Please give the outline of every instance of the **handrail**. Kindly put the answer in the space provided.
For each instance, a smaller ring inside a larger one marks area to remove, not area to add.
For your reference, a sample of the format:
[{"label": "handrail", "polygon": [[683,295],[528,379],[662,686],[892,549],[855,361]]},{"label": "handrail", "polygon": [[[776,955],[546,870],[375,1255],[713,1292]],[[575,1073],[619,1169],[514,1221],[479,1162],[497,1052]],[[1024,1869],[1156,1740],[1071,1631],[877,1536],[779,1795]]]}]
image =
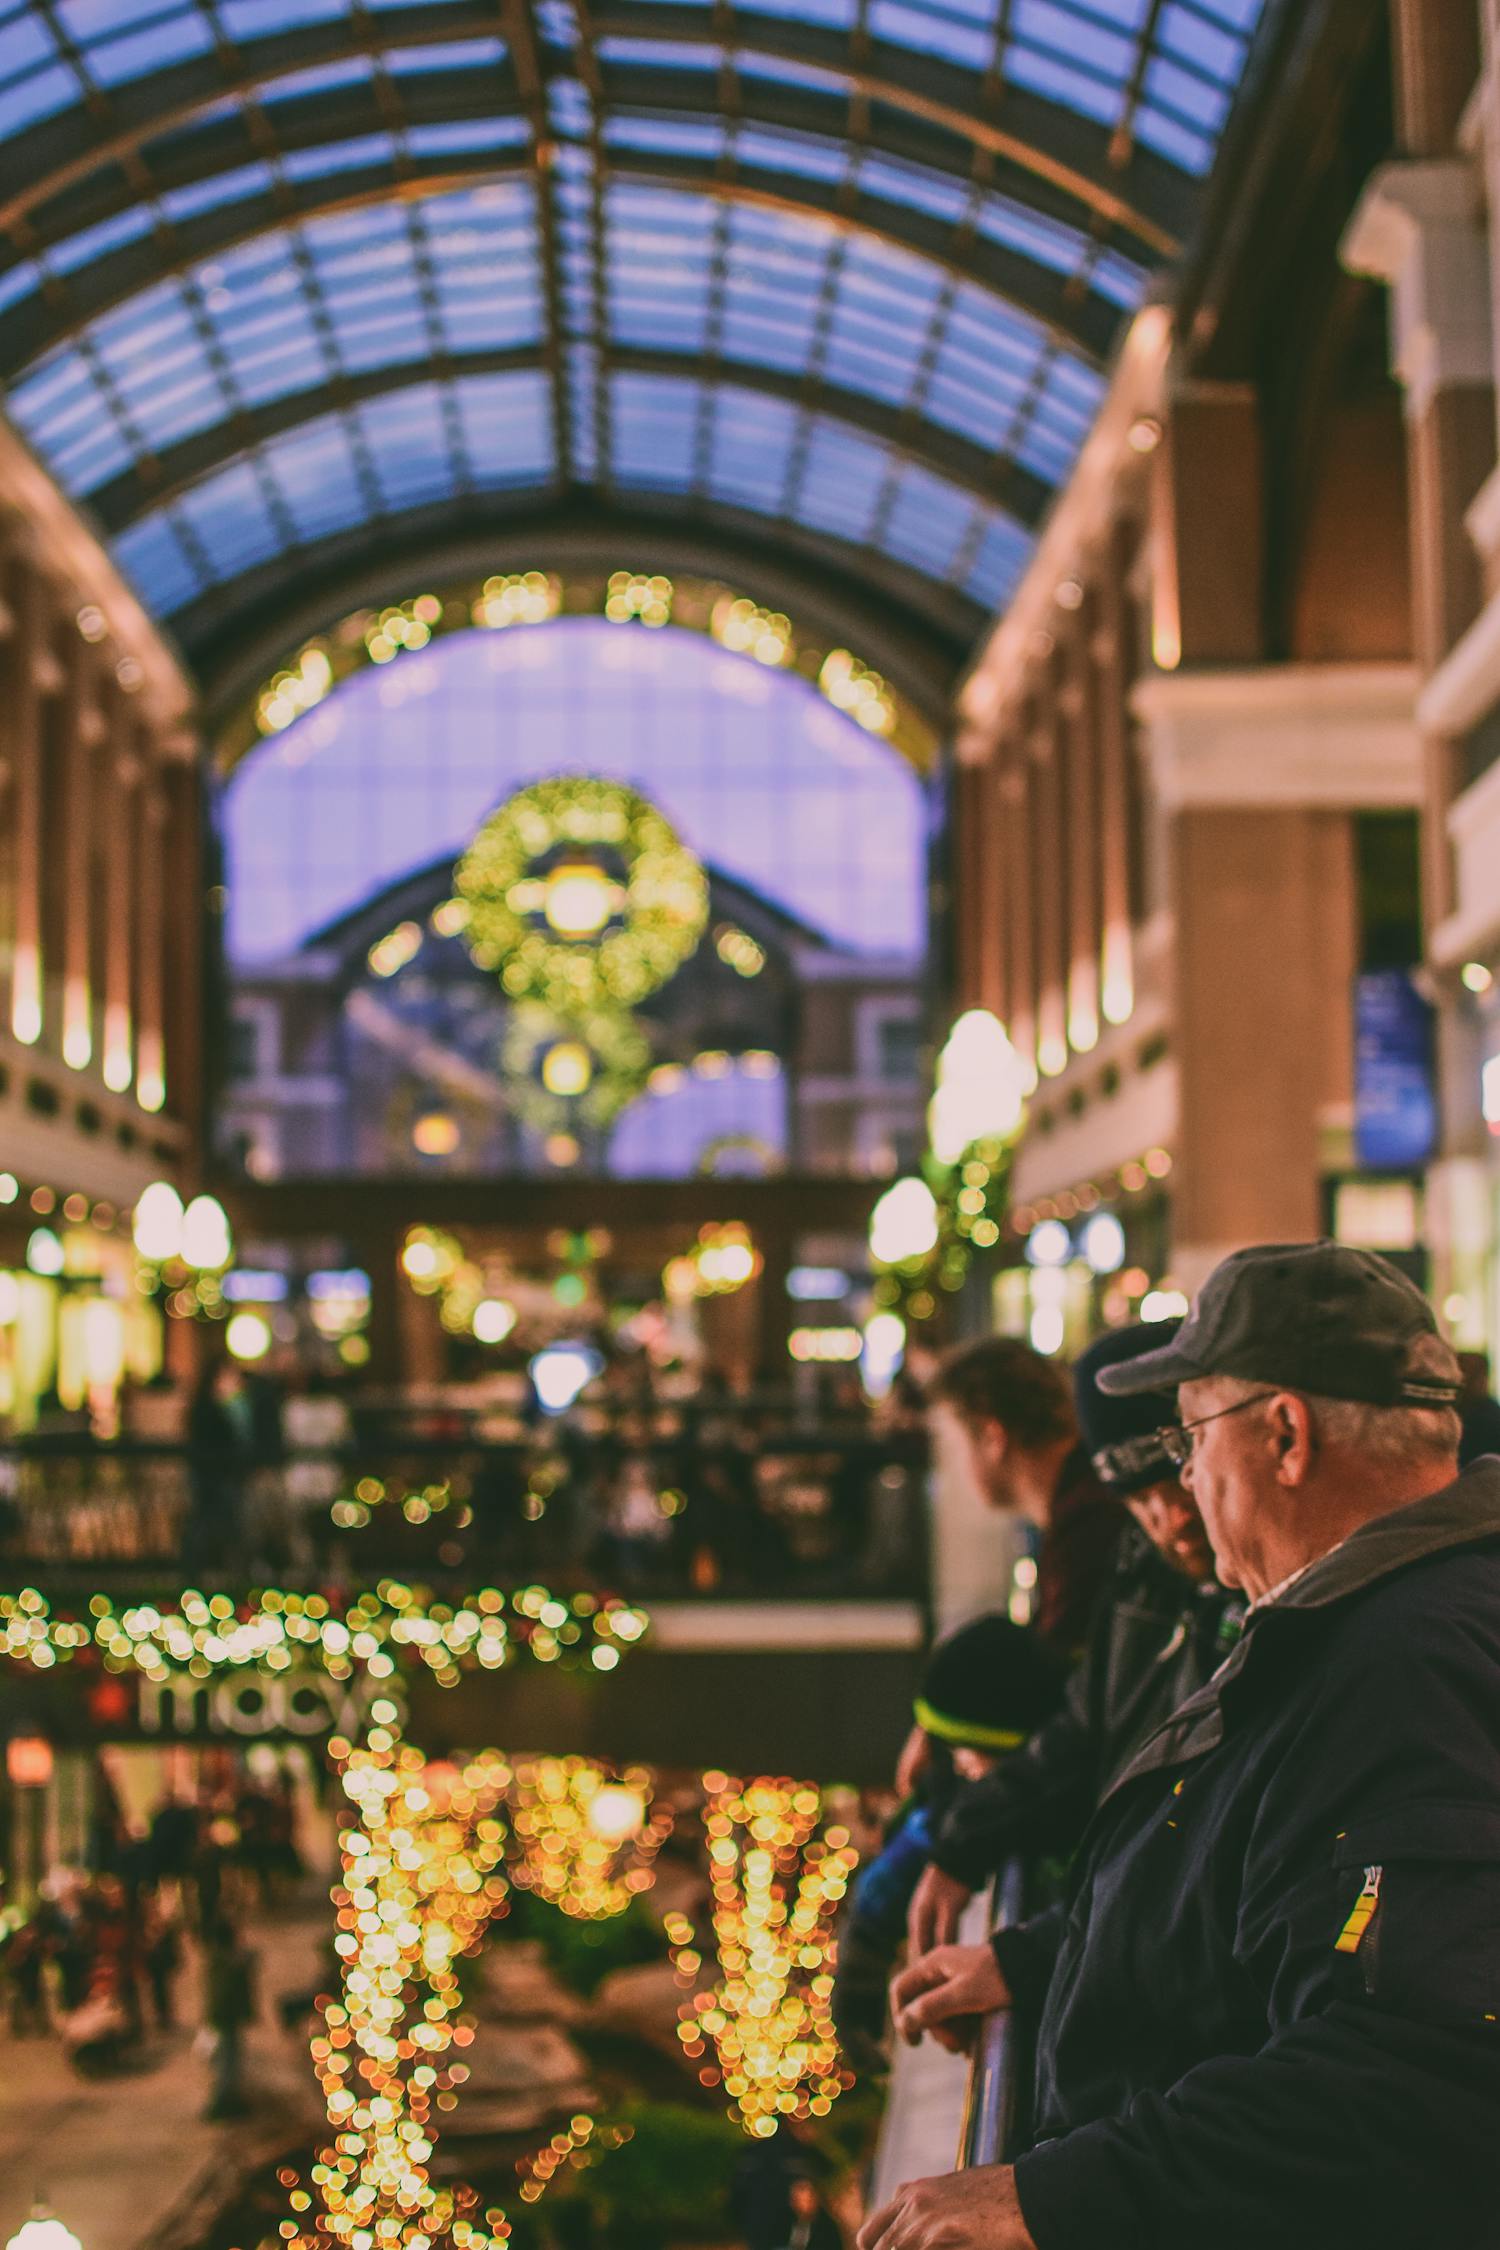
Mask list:
[{"label": "handrail", "polygon": [[[1002,2163],[1009,2150],[1017,2090],[1018,2044],[1013,2012],[998,2008],[981,2021],[972,2052],[956,2168],[960,2170]],[[1021,1861],[1013,1857],[997,1875],[991,1887],[990,1929],[1006,1927],[1022,1919],[1024,1875]]]}]

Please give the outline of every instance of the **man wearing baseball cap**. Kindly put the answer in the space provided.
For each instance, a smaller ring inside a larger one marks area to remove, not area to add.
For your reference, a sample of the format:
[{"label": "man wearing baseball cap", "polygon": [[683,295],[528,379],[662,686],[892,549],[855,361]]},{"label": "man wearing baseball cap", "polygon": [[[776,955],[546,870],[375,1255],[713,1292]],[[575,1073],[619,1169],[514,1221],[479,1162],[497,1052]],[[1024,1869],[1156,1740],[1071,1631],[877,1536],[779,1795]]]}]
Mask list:
[{"label": "man wearing baseball cap", "polygon": [[[1084,1656],[1073,1672],[1063,1707],[1022,1751],[956,1793],[935,1832],[930,1866],[916,1892],[909,1923],[909,1964],[893,1998],[910,2034],[954,2012],[937,1979],[940,1969],[959,1966],[963,1948],[947,1959],[967,1899],[1013,1857],[1067,1856],[1075,1847],[1104,1785],[1143,1738],[1212,1672],[1237,1635],[1244,1602],[1219,1585],[1200,1516],[1160,1441],[1160,1426],[1174,1419],[1171,1391],[1106,1395],[1101,1380],[1111,1369],[1161,1347],[1181,1323],[1126,1325],[1106,1333],[1081,1356],[1072,1372],[1078,1430],[1093,1473],[1109,1496],[1124,1503],[1135,1521],[1121,1539],[1113,1578],[1100,1605]],[[927,1964],[919,1979],[911,1972],[924,1956]]]},{"label": "man wearing baseball cap", "polygon": [[1179,2250],[1212,2240],[1218,2250],[1489,2250],[1500,2238],[1500,1460],[1485,1458],[1458,1475],[1457,1365],[1420,1293],[1384,1260],[1328,1242],[1247,1249],[1220,1264],[1171,1342],[1100,1377],[1107,1391],[1177,1385],[1179,1422],[1163,1436],[1202,1512],[1222,1578],[1252,1601],[1245,1635],[1210,1680],[1157,1729],[1108,1787],[1075,1862],[1056,1959],[1038,2020],[1034,2144],[1009,2165],[912,2184],[864,2226],[859,2250]]}]

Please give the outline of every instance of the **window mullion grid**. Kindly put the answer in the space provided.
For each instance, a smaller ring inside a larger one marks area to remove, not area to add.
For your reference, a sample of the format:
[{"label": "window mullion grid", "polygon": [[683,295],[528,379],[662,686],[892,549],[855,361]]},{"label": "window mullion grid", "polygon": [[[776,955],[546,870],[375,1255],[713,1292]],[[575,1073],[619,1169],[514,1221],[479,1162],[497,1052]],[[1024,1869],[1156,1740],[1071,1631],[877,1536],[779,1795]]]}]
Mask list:
[{"label": "window mullion grid", "polygon": [[[307,314],[324,358],[330,407],[339,410],[365,512],[374,521],[388,513],[369,449],[352,408],[352,400],[328,306],[314,265],[302,236],[296,201],[284,169],[284,154],[273,123],[259,99],[238,51],[218,17],[211,0],[197,0],[201,11],[214,29],[221,65],[235,84],[249,138],[270,171],[272,198],[281,217],[288,256],[297,273]],[[266,479],[281,494],[258,448],[249,455],[253,470],[264,489]],[[304,544],[298,536],[292,544]]]},{"label": "window mullion grid", "polygon": [[[976,176],[963,211],[953,226],[952,251],[953,264],[945,274],[930,319],[902,417],[908,428],[914,431],[925,417],[928,400],[960,283],[960,270],[971,247],[983,201],[984,187]],[[869,534],[869,544],[882,546],[898,494],[904,464],[893,458],[884,480]]]},{"label": "window mullion grid", "polygon": [[723,338],[727,311],[728,277],[735,207],[732,196],[726,192],[720,197],[716,208],[707,281],[707,299],[703,351],[705,378],[698,404],[693,448],[690,489],[696,494],[705,493],[711,478],[717,404],[721,394],[709,371],[722,362]]},{"label": "window mullion grid", "polygon": [[[278,537],[285,543],[296,544],[296,527],[281,495],[264,471],[255,444],[254,432],[232,366],[209,317],[198,285],[191,275],[176,230],[157,198],[155,183],[140,145],[130,142],[119,161],[137,202],[144,205],[150,214],[153,239],[161,256],[163,275],[177,274],[181,299],[198,344],[220,389],[226,422],[241,439]],[[141,477],[142,465],[155,463],[155,451],[146,442],[84,329],[79,330],[74,344],[103,391],[121,428],[132,436],[138,448],[136,476],[149,489],[150,476]],[[171,523],[197,568],[214,577],[207,552],[188,519],[173,509]],[[89,84],[85,60],[56,21],[53,0],[40,0],[41,10],[56,41],[79,76]],[[116,113],[112,95],[89,85],[88,106],[97,120],[108,125]]]},{"label": "window mullion grid", "polygon": [[[729,0],[714,0],[714,24],[721,51],[717,103],[726,134],[714,168],[721,190],[715,214],[707,274],[703,358],[709,366],[721,360],[728,305],[728,275],[733,246],[734,199],[732,191],[738,175],[738,140],[740,128],[740,83]],[[719,394],[712,381],[704,381],[698,401],[690,473],[690,492],[705,495],[711,480]]]},{"label": "window mullion grid", "polygon": [[847,229],[839,230],[829,248],[806,366],[801,382],[801,399],[777,511],[778,520],[793,520],[806,469],[842,276],[850,241]]}]

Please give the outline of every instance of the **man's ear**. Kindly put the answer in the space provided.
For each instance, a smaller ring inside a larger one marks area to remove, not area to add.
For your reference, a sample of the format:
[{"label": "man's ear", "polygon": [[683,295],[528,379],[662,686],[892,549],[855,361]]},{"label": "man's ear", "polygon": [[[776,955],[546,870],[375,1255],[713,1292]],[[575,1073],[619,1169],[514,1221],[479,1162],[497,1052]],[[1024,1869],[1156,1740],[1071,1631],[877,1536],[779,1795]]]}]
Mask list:
[{"label": "man's ear", "polygon": [[1277,1480],[1285,1486],[1294,1488],[1304,1483],[1312,1471],[1317,1451],[1316,1429],[1312,1413],[1305,1401],[1292,1392],[1277,1393],[1266,1409],[1267,1421],[1275,1456]]}]

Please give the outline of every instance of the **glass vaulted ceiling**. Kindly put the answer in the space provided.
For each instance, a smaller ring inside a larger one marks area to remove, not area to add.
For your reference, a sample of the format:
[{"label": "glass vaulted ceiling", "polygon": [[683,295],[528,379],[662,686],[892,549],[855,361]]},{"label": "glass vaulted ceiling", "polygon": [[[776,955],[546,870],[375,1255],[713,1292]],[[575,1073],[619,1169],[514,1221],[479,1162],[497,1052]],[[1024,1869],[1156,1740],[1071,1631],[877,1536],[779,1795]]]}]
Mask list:
[{"label": "glass vaulted ceiling", "polygon": [[401,533],[523,521],[580,492],[781,539],[961,627],[1002,602],[1025,564],[1034,529],[1091,423],[1119,325],[1182,242],[1242,73],[1261,0],[441,0],[0,0],[0,372],[12,416],[69,491],[89,503],[149,603],[185,633],[301,567],[310,573]]}]

